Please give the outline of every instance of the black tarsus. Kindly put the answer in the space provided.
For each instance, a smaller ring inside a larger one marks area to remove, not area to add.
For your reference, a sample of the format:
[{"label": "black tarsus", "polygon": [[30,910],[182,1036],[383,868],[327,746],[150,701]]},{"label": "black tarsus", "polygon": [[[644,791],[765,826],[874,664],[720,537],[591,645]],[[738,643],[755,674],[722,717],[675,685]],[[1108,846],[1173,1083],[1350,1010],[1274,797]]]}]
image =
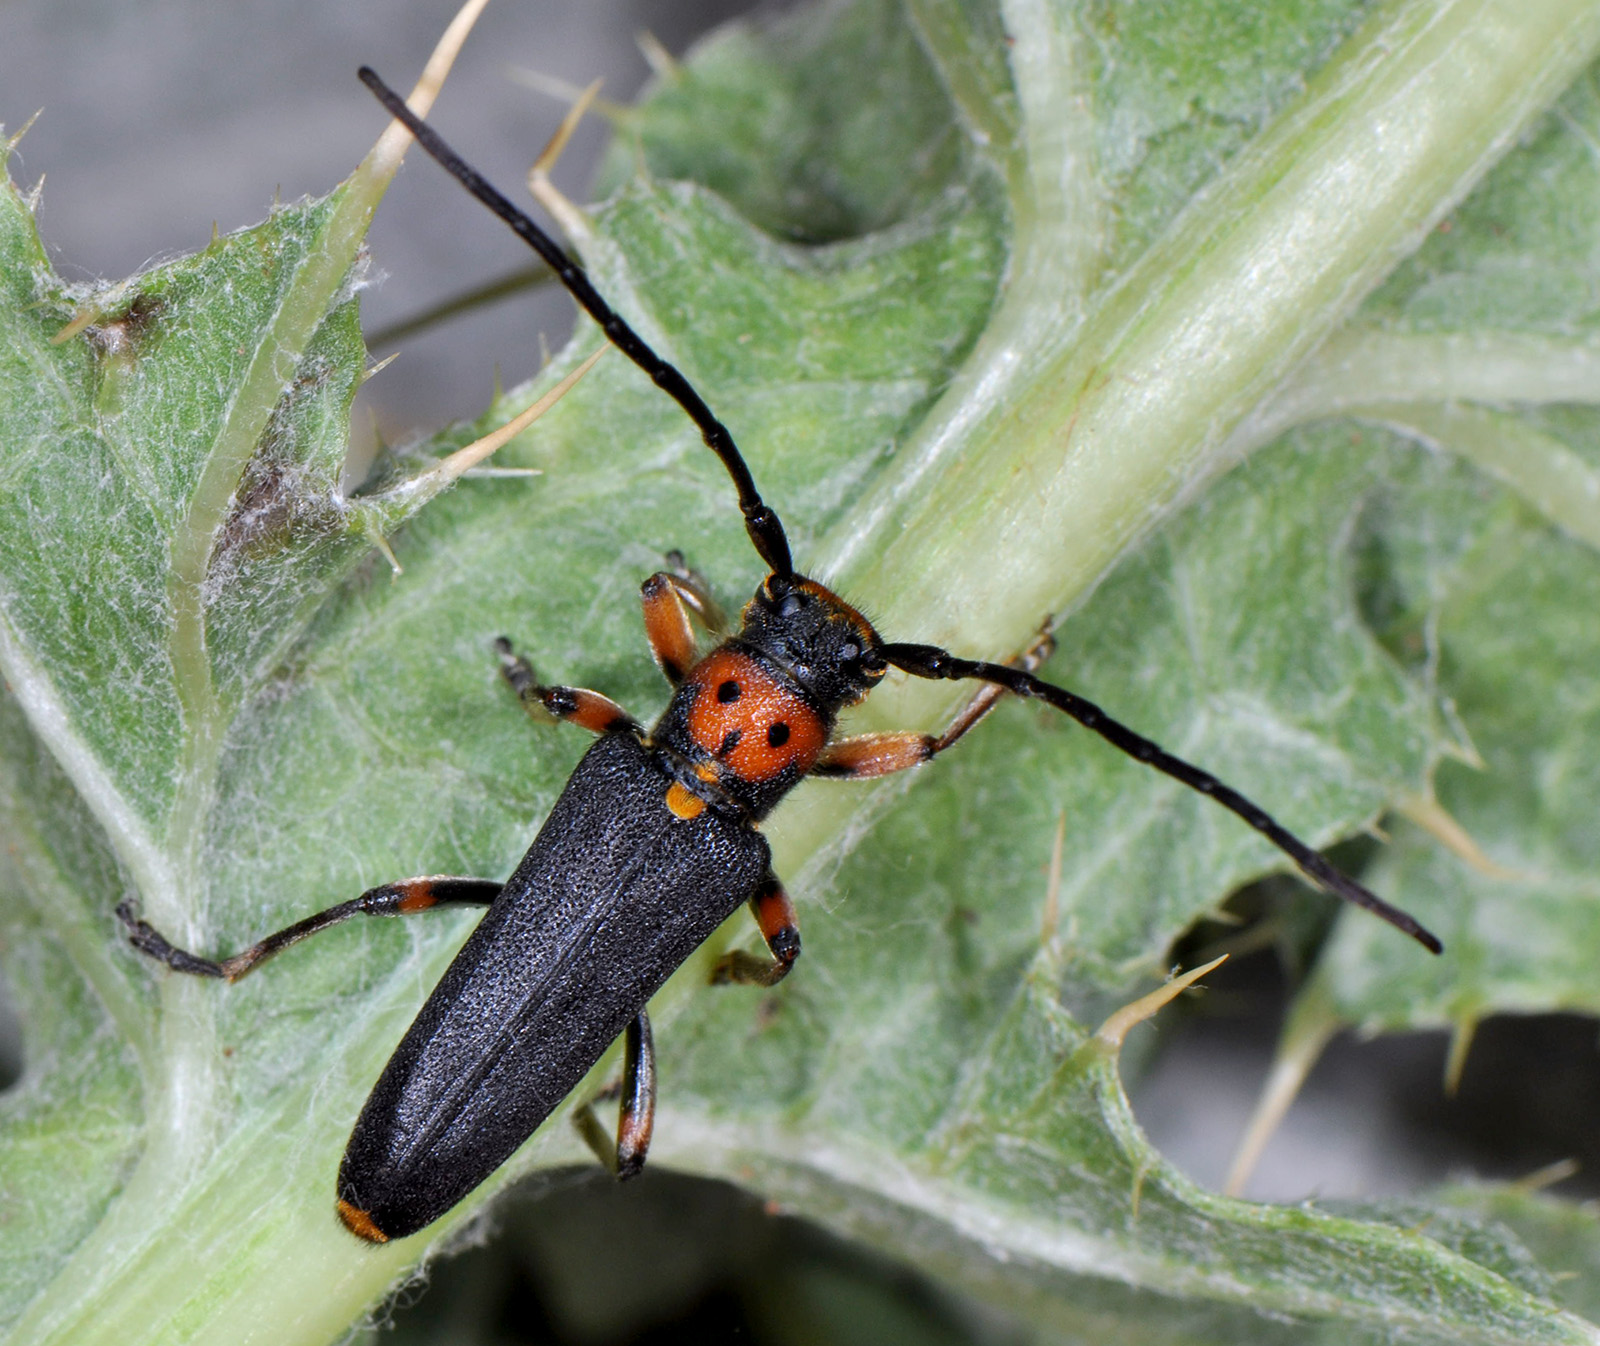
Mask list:
[{"label": "black tarsus", "polygon": [[548,264],[558,279],[602,329],[609,340],[682,407],[700,431],[707,446],[718,456],[734,480],[748,533],[758,553],[774,573],[794,574],[790,550],[780,518],[762,499],[732,436],[680,371],[657,354],[598,294],[579,265],[539,226],[461,158],[425,121],[415,115],[370,67],[363,66],[358,75],[390,113],[410,130],[419,145],[483,204],[497,215]]},{"label": "black tarsus", "polygon": [[962,659],[936,646],[897,643],[883,645],[878,652],[887,663],[917,677],[929,679],[980,680],[998,685],[1018,696],[1043,701],[1066,714],[1126,754],[1210,798],[1233,813],[1290,857],[1301,871],[1331,894],[1367,910],[1413,938],[1434,954],[1442,953],[1442,942],[1413,917],[1382,900],[1358,882],[1338,870],[1319,853],[1282,826],[1263,809],[1209,773],[1169,753],[1106,714],[1101,708],[1071,692],[1008,665]]}]

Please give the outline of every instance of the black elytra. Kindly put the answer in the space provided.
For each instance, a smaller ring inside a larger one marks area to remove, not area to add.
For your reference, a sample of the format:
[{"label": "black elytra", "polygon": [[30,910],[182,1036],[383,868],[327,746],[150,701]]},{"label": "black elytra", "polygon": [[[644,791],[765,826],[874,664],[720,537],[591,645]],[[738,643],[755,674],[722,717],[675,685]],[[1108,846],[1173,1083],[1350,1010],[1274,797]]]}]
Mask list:
[{"label": "black elytra", "polygon": [[573,1089],[672,972],[755,891],[770,865],[766,839],[734,815],[710,807],[686,821],[662,804],[669,784],[656,762],[656,752],[627,730],[603,734],[581,760],[533,845],[444,975],[396,1050],[361,1112],[338,1173],[339,1196],[391,1237],[411,1233],[446,1212],[504,1162]]},{"label": "black elytra", "polygon": [[[1008,664],[965,659],[934,646],[885,642],[855,608],[794,569],[782,522],[763,500],[731,435],[679,371],[654,352],[593,288],[583,271],[543,230],[465,163],[372,72],[359,76],[428,153],[540,255],[612,342],[684,409],[731,475],[752,544],[770,572],[744,611],[738,632],[697,660],[687,614],[711,607],[693,576],[679,569],[654,575],[643,588],[647,635],[659,663],[677,688],[667,710],[648,731],[599,692],[541,685],[529,665],[498,641],[506,679],[525,702],[598,733],[521,863],[505,883],[439,876],[386,885],[296,923],[232,957],[215,962],[174,947],[125,905],[118,910],[136,947],[178,971],[235,980],[290,944],[356,914],[400,915],[454,902],[489,906],[398,1046],[356,1120],[337,1179],[337,1213],[352,1232],[374,1243],[409,1235],[438,1219],[493,1173],[535,1131],[621,1035],[627,1047],[614,1140],[584,1105],[578,1127],[609,1168],[626,1178],[642,1167],[654,1123],[655,1069],[646,1004],[666,979],[734,910],[751,905],[771,959],[734,951],[719,961],[713,979],[770,986],[787,974],[801,951],[795,916],[756,824],[807,774],[868,778],[917,766],[950,746],[983,717],[1001,691],[1047,703],[1139,760],[1210,797],[1276,845],[1318,886],[1381,917],[1437,954],[1441,943],[1413,918],[1381,900],[1231,787],[1132,731],[1080,696],[1034,676],[1031,655]],[[943,734],[891,733],[834,739],[837,713],[869,692],[892,666],[918,678],[972,680],[985,686]]]}]

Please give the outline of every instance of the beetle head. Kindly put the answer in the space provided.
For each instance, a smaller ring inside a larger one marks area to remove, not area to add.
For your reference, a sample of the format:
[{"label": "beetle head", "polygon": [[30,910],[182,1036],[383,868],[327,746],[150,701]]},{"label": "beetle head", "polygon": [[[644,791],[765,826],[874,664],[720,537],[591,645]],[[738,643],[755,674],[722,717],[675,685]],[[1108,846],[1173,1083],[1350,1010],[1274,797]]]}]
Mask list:
[{"label": "beetle head", "polygon": [[739,640],[778,664],[829,713],[857,701],[878,684],[888,666],[879,653],[883,642],[868,620],[859,611],[819,583],[801,575],[770,574],[743,612]]}]

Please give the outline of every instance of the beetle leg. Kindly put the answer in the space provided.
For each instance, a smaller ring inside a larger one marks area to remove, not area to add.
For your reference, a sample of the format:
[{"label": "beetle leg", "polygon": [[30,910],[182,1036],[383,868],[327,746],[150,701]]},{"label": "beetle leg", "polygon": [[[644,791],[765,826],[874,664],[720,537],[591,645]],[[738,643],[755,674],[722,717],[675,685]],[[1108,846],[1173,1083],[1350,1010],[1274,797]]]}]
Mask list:
[{"label": "beetle leg", "polygon": [[695,660],[696,641],[691,624],[691,615],[714,637],[720,639],[726,634],[726,618],[704,578],[688,567],[681,553],[673,550],[666,557],[668,569],[652,575],[640,589],[647,637],[655,660],[671,684],[677,687]]},{"label": "beetle leg", "polygon": [[127,929],[129,941],[137,950],[179,972],[236,981],[271,957],[303,939],[358,915],[398,916],[410,914],[446,904],[490,905],[504,885],[496,881],[437,876],[416,878],[373,888],[356,898],[325,909],[269,935],[239,953],[220,960],[206,959],[171,944],[160,932],[135,914],[133,901],[123,901],[115,912]]},{"label": "beetle leg", "polygon": [[620,705],[598,692],[569,686],[541,684],[527,659],[515,653],[510,640],[500,636],[494,644],[500,659],[502,675],[529,713],[568,722],[598,734],[625,727],[636,727],[636,722]]},{"label": "beetle leg", "polygon": [[665,559],[668,571],[676,582],[685,602],[706,632],[720,643],[730,634],[728,619],[709,582],[701,572],[689,565],[681,550],[674,549],[666,554]]},{"label": "beetle leg", "polygon": [[[991,683],[980,687],[940,735],[899,732],[870,733],[842,739],[824,749],[810,774],[834,778],[869,779],[908,769],[927,761],[954,744],[990,712],[1007,691]],[[1005,666],[1031,673],[1051,655],[1056,645],[1048,630],[1043,630],[1030,646]]]},{"label": "beetle leg", "polygon": [[647,640],[656,663],[669,682],[676,688],[694,663],[696,643],[690,620],[690,610],[675,575],[664,571],[652,575],[641,587],[641,600]]},{"label": "beetle leg", "polygon": [[[647,1013],[642,1009],[625,1031],[623,1077],[580,1106],[573,1115],[573,1123],[582,1138],[612,1175],[623,1181],[642,1172],[652,1134],[657,1092],[653,1038]],[[594,1110],[597,1103],[621,1095],[615,1138],[607,1131]]]},{"label": "beetle leg", "polygon": [[733,950],[723,956],[714,967],[710,979],[715,984],[736,983],[771,986],[782,980],[791,970],[801,951],[801,942],[794,908],[780,881],[769,871],[750,904],[762,934],[773,956],[771,960],[757,958],[742,950]]}]

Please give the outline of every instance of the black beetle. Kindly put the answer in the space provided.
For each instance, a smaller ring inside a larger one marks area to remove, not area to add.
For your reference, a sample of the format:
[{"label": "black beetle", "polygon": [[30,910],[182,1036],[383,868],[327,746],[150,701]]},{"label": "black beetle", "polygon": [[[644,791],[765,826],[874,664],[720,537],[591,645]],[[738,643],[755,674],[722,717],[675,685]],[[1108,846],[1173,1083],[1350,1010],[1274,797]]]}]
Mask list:
[{"label": "black beetle", "polygon": [[[1217,778],[1165,752],[1078,696],[1032,675],[1048,636],[1010,665],[968,660],[933,646],[884,642],[862,615],[827,588],[795,571],[782,523],[760,496],[732,437],[677,369],[659,357],[601,298],[580,268],[531,220],[471,169],[368,68],[360,76],[425,149],[539,254],[612,342],[682,406],[733,477],[750,539],[770,572],[743,613],[738,631],[697,661],[691,612],[705,619],[716,607],[694,574],[679,564],[646,580],[642,594],[647,635],[657,663],[678,690],[649,731],[599,692],[540,684],[529,665],[500,640],[503,673],[524,702],[598,734],[515,873],[505,883],[439,876],[386,885],[289,926],[232,958],[212,962],[175,947],[125,905],[118,909],[136,947],[178,971],[235,980],[284,947],[356,914],[401,915],[447,903],[488,904],[488,912],[455,958],[385,1067],[352,1132],[338,1176],[338,1213],[352,1233],[376,1243],[411,1234],[443,1215],[512,1155],[621,1035],[627,1038],[619,1120],[614,1140],[586,1105],[577,1116],[584,1137],[619,1178],[643,1166],[653,1124],[655,1073],[646,1003],[672,972],[741,904],[750,903],[772,958],[733,952],[718,963],[714,979],[771,986],[787,974],[801,951],[795,916],[756,824],[807,774],[864,779],[904,770],[933,758],[978,722],[1003,692],[1045,701],[1139,760],[1216,800],[1286,853],[1309,878],[1440,952],[1441,943],[1410,916],[1386,904]],[[919,678],[975,680],[985,685],[942,734],[880,733],[833,739],[837,712],[865,696],[892,666]]]}]

